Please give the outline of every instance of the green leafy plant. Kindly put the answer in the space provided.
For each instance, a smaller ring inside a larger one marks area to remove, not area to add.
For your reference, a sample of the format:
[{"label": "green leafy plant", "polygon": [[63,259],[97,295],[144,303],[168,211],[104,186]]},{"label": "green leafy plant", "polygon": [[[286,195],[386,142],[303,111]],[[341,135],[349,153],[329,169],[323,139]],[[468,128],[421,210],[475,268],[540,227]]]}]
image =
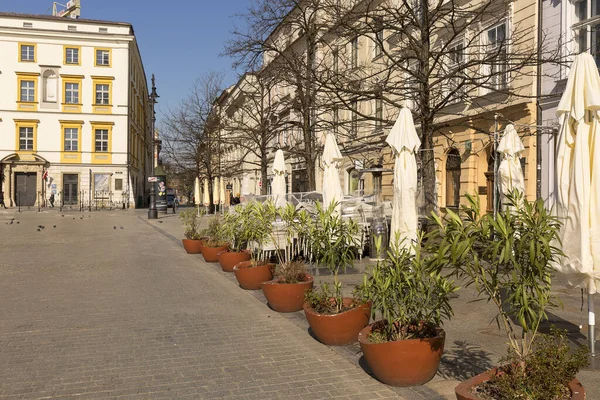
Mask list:
[{"label": "green leafy plant", "polygon": [[223,236],[231,244],[231,251],[238,252],[246,250],[249,238],[251,234],[249,225],[251,218],[251,208],[244,205],[233,208],[235,209],[228,212],[223,216],[222,231]]},{"label": "green leafy plant", "polygon": [[[450,294],[457,290],[453,282],[441,274],[433,260],[437,260],[434,247],[427,250],[421,249],[422,237],[418,242],[412,245],[412,249],[396,246],[388,251],[388,256],[371,270],[369,277],[365,276],[363,284],[357,288],[358,295],[364,300],[372,300],[372,318],[381,317],[374,325],[369,339],[374,342],[392,341],[416,338],[427,338],[436,336],[436,329],[442,325],[444,321],[450,319],[453,313],[449,300]],[[433,252],[428,258],[423,255]]]},{"label": "green leafy plant", "polygon": [[261,203],[261,202],[252,201],[244,207],[248,213],[247,226],[247,235],[248,247],[251,252],[251,257],[252,265],[260,265],[268,262],[268,258],[267,254],[263,249],[265,243],[269,238],[273,229],[273,222],[275,221],[277,214],[275,209],[269,205],[270,202]]},{"label": "green leafy plant", "polygon": [[356,250],[359,244],[357,237],[359,230],[358,226],[352,219],[344,220],[335,209],[339,203],[332,203],[326,208],[320,203],[316,203],[317,215],[316,222],[312,226],[310,237],[311,251],[316,260],[317,266],[325,266],[334,276],[333,289],[325,283],[319,288],[313,289],[307,293],[306,300],[317,313],[339,313],[347,309],[343,303],[342,284],[338,278],[340,267],[352,266],[357,254]]},{"label": "green leafy plant", "polygon": [[[185,229],[184,237],[189,240],[198,240],[202,237],[202,233],[199,228],[200,228],[200,217],[195,210],[187,210],[179,213],[179,218],[181,219]],[[202,210],[201,215],[204,215],[204,210]]]},{"label": "green leafy plant", "polygon": [[568,382],[575,378],[577,372],[588,364],[588,356],[589,350],[584,346],[578,346],[574,351],[568,343],[566,332],[552,329],[549,335],[536,336],[531,350],[522,364],[523,359],[510,348],[507,356],[500,361],[503,366],[498,369],[497,373],[492,375],[491,379],[478,387],[477,390],[497,400],[525,399],[530,400],[558,400],[570,397],[567,387]]},{"label": "green leafy plant", "polygon": [[208,247],[220,247],[228,245],[229,243],[226,238],[221,219],[219,216],[215,216],[210,220],[208,224],[208,228],[203,231],[204,234],[207,238],[205,245]]},{"label": "green leafy plant", "polygon": [[545,208],[542,200],[531,202],[524,199],[518,192],[508,196],[510,204],[509,209],[497,213],[496,217],[489,214],[481,215],[478,197],[467,196],[469,206],[463,206],[459,215],[449,210],[445,221],[434,215],[439,230],[435,234],[439,243],[436,264],[440,267],[450,268],[456,275],[467,280],[467,285],[473,285],[481,296],[496,306],[498,313],[495,321],[504,328],[514,355],[525,362],[531,350],[541,322],[547,318],[546,309],[553,306],[551,291],[552,278],[554,271],[552,264],[563,254],[555,244],[559,242],[560,221]]},{"label": "green leafy plant", "polygon": [[[257,219],[261,224],[268,225],[266,229],[267,236],[271,241],[275,248],[275,253],[278,260],[274,275],[279,282],[284,283],[296,283],[305,280],[307,272],[306,266],[303,260],[296,260],[295,258],[299,253],[299,248],[298,235],[303,229],[300,223],[306,217],[300,217],[301,213],[297,210],[295,206],[289,203],[283,207],[277,207],[274,202],[269,201],[264,203],[258,208]],[[284,243],[283,248],[280,243],[281,238]],[[272,227],[275,223],[280,229]]]}]

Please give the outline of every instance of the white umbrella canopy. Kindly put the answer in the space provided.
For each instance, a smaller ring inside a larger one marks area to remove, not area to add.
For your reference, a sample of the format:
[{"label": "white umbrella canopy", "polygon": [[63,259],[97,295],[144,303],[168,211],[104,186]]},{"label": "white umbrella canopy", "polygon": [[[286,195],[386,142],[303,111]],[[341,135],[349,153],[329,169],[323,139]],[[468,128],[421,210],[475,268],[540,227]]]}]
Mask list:
[{"label": "white umbrella canopy", "polygon": [[[322,160],[324,170],[323,177],[323,203],[325,207],[329,207],[332,202],[342,202],[344,196],[339,177],[339,164],[342,159],[342,155],[340,151],[334,136],[332,133],[327,133],[325,144],[323,151]],[[341,213],[341,203],[336,208],[336,212]]]},{"label": "white umbrella canopy", "polygon": [[275,199],[276,206],[283,206],[286,202],[285,198],[286,190],[285,176],[286,168],[283,151],[279,148],[276,152],[274,160],[272,169],[273,175],[273,179],[271,187],[272,191],[270,192]]},{"label": "white umbrella canopy", "polygon": [[213,203],[214,205],[218,205],[219,203],[219,178],[217,177],[214,178],[213,187]]},{"label": "white umbrella canopy", "polygon": [[208,207],[210,204],[210,199],[209,182],[207,178],[205,178],[204,181],[203,200],[203,202],[204,206]]},{"label": "white umbrella canopy", "polygon": [[417,134],[411,112],[408,108],[402,108],[395,123],[385,141],[391,146],[395,157],[394,176],[394,191],[392,211],[390,242],[392,246],[412,249],[412,243],[417,240],[418,214],[416,199],[418,181],[417,173],[416,151],[420,148],[421,142]]},{"label": "white umbrella canopy", "polygon": [[501,194],[501,203],[504,204],[507,202],[507,195],[513,191],[518,191],[524,194],[525,190],[525,186],[524,177],[520,162],[521,154],[525,148],[520,138],[513,125],[509,124],[505,129],[504,134],[498,145],[497,152],[504,156],[498,168],[499,180],[498,184]]},{"label": "white umbrella canopy", "polygon": [[225,185],[223,177],[220,178],[219,187],[219,202],[220,204],[224,204],[225,202]]},{"label": "white umbrella canopy", "polygon": [[588,294],[589,328],[588,338],[591,354],[595,353],[595,319],[593,294],[597,293],[600,285],[600,138],[598,134],[598,121],[600,117],[600,78],[594,59],[590,54],[582,53],[576,57],[571,69],[565,90],[557,109],[557,113],[561,126],[557,139],[556,160],[556,180],[557,184],[556,207],[557,215],[564,220],[561,231],[562,249],[566,256],[556,268],[566,276],[570,285],[587,288]]},{"label": "white umbrella canopy", "polygon": [[201,204],[201,196],[200,185],[200,181],[198,177],[195,178],[194,187],[194,204],[197,206]]},{"label": "white umbrella canopy", "polygon": [[558,136],[556,168],[557,178],[557,215],[565,220],[561,231],[562,249],[566,256],[558,269],[567,275],[570,284],[577,286],[586,286],[590,294],[597,293],[600,282],[600,138],[597,134],[600,105],[600,79],[594,59],[591,55],[585,53],[577,56],[572,66],[565,91],[558,106],[557,115],[561,123],[561,128]]}]

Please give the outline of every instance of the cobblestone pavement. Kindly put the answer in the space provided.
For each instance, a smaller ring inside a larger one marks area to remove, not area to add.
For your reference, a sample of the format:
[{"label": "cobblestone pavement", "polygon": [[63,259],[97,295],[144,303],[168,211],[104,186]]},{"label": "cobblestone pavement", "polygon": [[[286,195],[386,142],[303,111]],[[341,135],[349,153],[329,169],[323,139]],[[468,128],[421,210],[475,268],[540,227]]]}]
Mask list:
[{"label": "cobblestone pavement", "polygon": [[[356,345],[335,348],[322,345],[310,336],[302,313],[280,314],[268,309],[261,291],[245,291],[238,288],[233,275],[222,272],[216,265],[206,264],[199,255],[186,255],[180,244],[183,228],[175,215],[162,216],[159,220],[147,221],[144,210],[87,213],[33,212],[16,213],[12,211],[0,211],[0,399],[93,398],[287,399],[451,399],[457,382],[494,364],[504,352],[505,340],[490,321],[494,310],[481,303],[471,304],[468,290],[453,301],[457,317],[446,327],[448,337],[444,359],[437,377],[425,386],[414,388],[391,388],[371,378]],[[555,316],[557,321],[574,321],[579,310],[577,297],[565,294],[565,309]],[[598,371],[583,371],[579,376],[588,391],[588,399],[598,398]],[[347,284],[362,280],[363,263],[342,278]],[[319,273],[316,280],[327,281],[330,277]]]},{"label": "cobblestone pavement", "polygon": [[186,255],[180,246],[147,223],[139,211],[63,214],[55,212],[16,214],[8,211],[0,214],[1,255],[0,260],[0,399],[76,398],[81,399],[111,398],[276,399],[361,399],[402,398],[399,394],[375,380],[340,354],[317,342],[285,317],[271,310],[219,274],[212,265],[204,264],[199,256]]}]

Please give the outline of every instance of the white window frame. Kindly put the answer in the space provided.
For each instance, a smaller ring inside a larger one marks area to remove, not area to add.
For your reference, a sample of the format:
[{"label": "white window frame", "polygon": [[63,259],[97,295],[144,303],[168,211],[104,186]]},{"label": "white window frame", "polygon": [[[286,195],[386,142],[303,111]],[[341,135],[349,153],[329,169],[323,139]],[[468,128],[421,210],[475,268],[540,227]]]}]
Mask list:
[{"label": "white window frame", "polygon": [[34,62],[35,60],[35,47],[34,45],[26,44],[22,44],[20,47],[20,61],[27,61]]},{"label": "white window frame", "polygon": [[79,63],[79,48],[73,48],[67,47],[65,51],[65,63],[68,64],[73,64],[78,65]]},{"label": "white window frame", "polygon": [[98,66],[110,66],[110,51],[105,49],[96,49],[96,55],[95,53],[96,58],[96,62],[95,65]]},{"label": "white window frame", "polygon": [[34,127],[26,126],[28,127],[19,127],[19,151],[33,151],[34,147]]},{"label": "white window frame", "polygon": [[[570,34],[573,39],[573,45],[575,53],[587,52],[592,54],[596,60],[597,64],[600,64],[600,8],[594,12],[594,0],[569,0],[568,5],[570,9],[569,11],[567,23]],[[577,4],[586,3],[585,16],[577,16]],[[577,32],[582,32],[584,41],[582,45],[580,34]],[[594,30],[595,25],[599,29]],[[593,44],[595,39],[596,45]],[[596,51],[593,50],[595,46]]]},{"label": "white window frame", "polygon": [[20,83],[20,102],[35,102],[35,81],[31,80],[21,80]]},{"label": "white window frame", "polygon": [[[465,43],[464,36],[453,41],[446,47],[447,63],[448,72],[465,63],[466,59]],[[453,96],[448,102],[452,103],[459,101],[466,88],[462,87],[457,89],[461,82],[460,77],[454,75],[454,77],[446,79],[444,84],[443,93],[445,98],[453,93],[457,93],[457,96]],[[459,53],[460,55],[459,59],[455,60],[451,55]],[[454,50],[460,47],[460,51],[458,52]]]},{"label": "white window frame", "polygon": [[78,145],[79,141],[79,128],[73,127],[64,128],[63,134],[64,136],[64,147],[63,151],[68,152],[76,152],[80,150]]},{"label": "white window frame", "polygon": [[[97,128],[94,132],[94,151],[97,152],[108,152],[109,146],[108,147],[109,134],[109,130],[104,128]],[[100,132],[100,138],[97,137]]]},{"label": "white window frame", "polygon": [[[95,86],[95,104],[98,105],[109,105],[110,99],[110,84],[98,83]],[[103,90],[105,86],[106,90]]]},{"label": "white window frame", "polygon": [[[509,76],[509,72],[507,67],[508,63],[507,57],[505,54],[505,63],[495,63],[497,62],[482,65],[482,79],[487,82],[486,87],[480,86],[480,94],[484,95],[492,91],[487,87],[493,87],[493,90],[500,90],[508,88]],[[483,47],[485,52],[488,53],[492,51],[496,51],[497,41],[493,44],[490,43],[489,38],[490,31],[496,30],[501,26],[505,27],[504,37],[505,45],[504,43],[505,53],[508,53],[510,46],[510,40],[511,32],[508,18],[505,18],[503,21],[489,26],[482,30],[482,36],[481,40],[484,45]],[[498,67],[505,67],[503,82],[498,82],[498,78],[502,75],[498,74],[493,78],[489,78]]]},{"label": "white window frame", "polygon": [[68,104],[80,104],[79,102],[80,98],[79,93],[79,83],[75,82],[66,82],[65,85],[65,103]]}]

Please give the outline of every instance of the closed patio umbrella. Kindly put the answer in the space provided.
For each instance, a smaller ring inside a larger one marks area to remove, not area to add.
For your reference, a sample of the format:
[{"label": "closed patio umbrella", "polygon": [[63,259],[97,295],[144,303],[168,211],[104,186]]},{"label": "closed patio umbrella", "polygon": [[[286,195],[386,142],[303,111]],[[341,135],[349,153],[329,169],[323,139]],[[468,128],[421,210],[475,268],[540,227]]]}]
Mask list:
[{"label": "closed patio umbrella", "polygon": [[199,212],[199,206],[201,203],[200,183],[199,179],[200,178],[196,177],[194,183],[194,202],[195,206],[197,206],[198,210],[198,214]]},{"label": "closed patio umbrella", "polygon": [[499,178],[499,187],[503,204],[507,204],[507,195],[513,191],[518,191],[524,194],[525,188],[524,176],[520,161],[521,155],[525,148],[513,125],[509,124],[505,129],[504,134],[498,145],[497,152],[502,154],[503,158],[499,166],[498,172]]},{"label": "closed patio umbrella", "polygon": [[[338,169],[342,156],[334,136],[332,133],[327,133],[325,144],[323,151],[322,160],[324,170],[323,175],[323,203],[324,207],[329,207],[332,202],[341,202],[343,199],[343,190],[340,182]],[[336,210],[339,214],[341,211],[341,204],[337,205]]]},{"label": "closed patio umbrella", "polygon": [[285,194],[286,196],[286,187],[285,176],[286,168],[283,151],[279,148],[276,152],[272,168],[273,175],[273,179],[271,187],[272,189],[271,193],[274,199],[277,206],[284,206],[286,203]]},{"label": "closed patio umbrella", "polygon": [[219,181],[219,202],[221,205],[225,204],[225,186],[223,177],[221,177]]},{"label": "closed patio umbrella", "polygon": [[209,182],[207,178],[205,178],[204,181],[203,201],[204,206],[207,207],[210,205],[210,199]]},{"label": "closed patio umbrella", "polygon": [[200,182],[198,177],[195,178],[194,187],[194,204],[197,206],[201,204],[201,197],[200,186]]},{"label": "closed patio umbrella", "polygon": [[588,288],[589,332],[588,338],[591,354],[595,352],[594,333],[595,319],[593,294],[597,293],[600,282],[600,137],[598,133],[598,122],[600,106],[600,78],[594,58],[590,54],[582,53],[576,57],[571,69],[565,90],[557,109],[557,115],[561,124],[557,139],[556,164],[557,197],[556,202],[558,216],[564,219],[561,231],[562,249],[566,256],[558,268],[567,278],[570,285]]},{"label": "closed patio umbrella", "polygon": [[214,178],[213,187],[213,203],[214,205],[218,205],[219,203],[219,178],[217,177]]},{"label": "closed patio umbrella", "polygon": [[387,143],[391,146],[395,158],[394,173],[394,194],[393,198],[390,241],[391,245],[412,249],[412,243],[417,240],[418,214],[416,199],[418,179],[417,172],[416,151],[420,148],[421,142],[416,131],[411,113],[408,108],[402,108],[396,121],[386,139]]}]

